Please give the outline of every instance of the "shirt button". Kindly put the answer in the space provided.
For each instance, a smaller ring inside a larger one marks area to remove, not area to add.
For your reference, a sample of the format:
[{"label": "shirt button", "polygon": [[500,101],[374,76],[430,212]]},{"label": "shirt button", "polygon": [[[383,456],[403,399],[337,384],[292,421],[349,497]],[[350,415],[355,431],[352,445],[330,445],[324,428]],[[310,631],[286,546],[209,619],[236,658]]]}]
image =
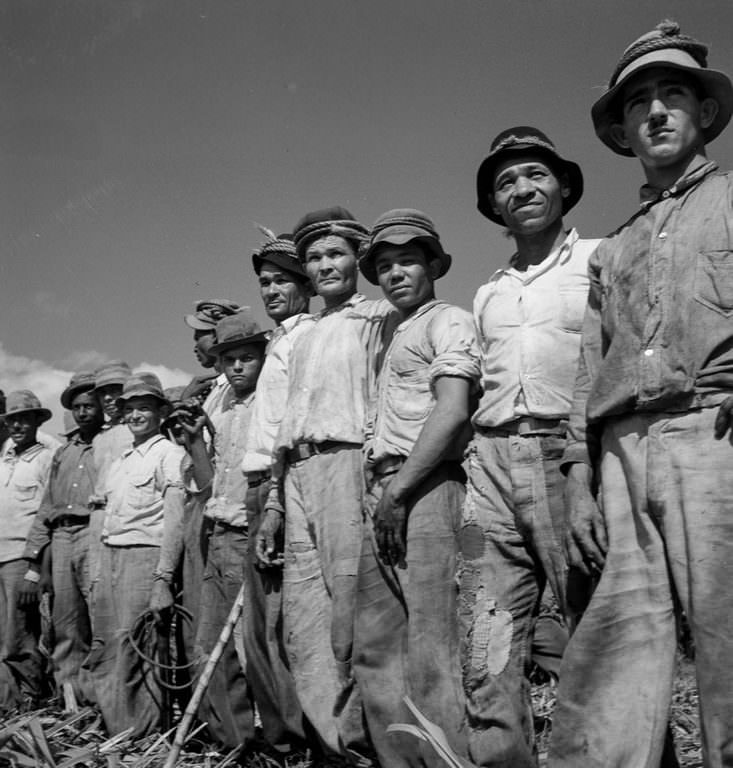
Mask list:
[{"label": "shirt button", "polygon": [[72,505],[70,503],[68,506],[67,504],[67,509],[72,509]]},{"label": "shirt button", "polygon": [[660,232],[658,236],[659,239],[666,239],[667,237],[667,233],[665,232]]},{"label": "shirt button", "polygon": [[654,352],[654,350],[650,348],[649,348],[644,351],[644,355],[647,357],[649,357],[653,356]]},{"label": "shirt button", "polygon": [[73,483],[72,486],[73,487],[78,487],[78,484],[77,483]]},{"label": "shirt button", "polygon": [[666,199],[667,198],[670,196],[670,192],[667,190],[665,190],[662,194],[662,198]]}]

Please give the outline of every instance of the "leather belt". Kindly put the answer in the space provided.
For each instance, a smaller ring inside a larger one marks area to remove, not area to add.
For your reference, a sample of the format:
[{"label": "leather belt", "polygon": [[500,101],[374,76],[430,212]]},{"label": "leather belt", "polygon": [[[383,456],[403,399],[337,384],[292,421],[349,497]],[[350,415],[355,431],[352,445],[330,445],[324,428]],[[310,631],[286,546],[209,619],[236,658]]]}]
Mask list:
[{"label": "leather belt", "polygon": [[247,525],[233,525],[223,521],[219,520],[214,520],[214,527],[219,528],[226,532],[245,533],[249,530]]},{"label": "leather belt", "polygon": [[247,473],[247,483],[249,488],[255,488],[259,486],[270,479],[271,475],[270,469],[265,471],[251,472]]},{"label": "leather belt", "polygon": [[564,436],[567,431],[568,419],[543,419],[532,417],[522,417],[496,427],[477,426],[475,430],[481,434],[502,436],[513,435],[523,436],[552,435]]},{"label": "leather belt", "polygon": [[302,461],[314,455],[323,453],[345,447],[359,447],[358,444],[350,443],[339,441],[328,440],[317,443],[310,442],[297,444],[286,452],[286,457],[289,464],[293,464],[297,462]]},{"label": "leather belt", "polygon": [[85,526],[89,524],[89,516],[79,515],[60,515],[51,522],[51,528],[65,528],[70,527]]}]

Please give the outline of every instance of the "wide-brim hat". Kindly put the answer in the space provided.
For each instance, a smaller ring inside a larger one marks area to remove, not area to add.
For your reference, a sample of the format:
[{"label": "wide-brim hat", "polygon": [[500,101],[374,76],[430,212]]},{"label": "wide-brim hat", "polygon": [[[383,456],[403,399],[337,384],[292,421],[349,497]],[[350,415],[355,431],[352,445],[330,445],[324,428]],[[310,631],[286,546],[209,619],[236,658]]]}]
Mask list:
[{"label": "wide-brim hat", "polygon": [[18,390],[8,393],[6,400],[6,412],[0,415],[0,421],[4,421],[13,416],[23,413],[33,412],[38,414],[39,418],[39,423],[43,423],[52,418],[52,414],[50,410],[42,406],[37,396],[31,390]]},{"label": "wide-brim hat", "polygon": [[620,99],[631,78],[650,68],[661,67],[684,72],[696,82],[704,98],[710,97],[718,103],[718,111],[710,125],[701,131],[706,144],[716,138],[729,122],[733,113],[733,84],[725,73],[707,68],[707,46],[687,36],[680,34],[679,26],[674,22],[661,22],[654,30],[635,40],[624,52],[611,78],[608,89],[591,107],[591,115],[595,131],[601,141],[616,153],[625,156],[633,156],[633,150],[618,144],[612,134],[612,126],[620,122]]},{"label": "wide-brim hat", "polygon": [[491,145],[489,153],[479,166],[476,179],[477,197],[477,208],[486,217],[497,224],[504,225],[504,219],[492,209],[490,197],[493,193],[493,184],[497,167],[508,158],[514,156],[518,158],[524,155],[537,155],[546,159],[548,163],[558,177],[566,175],[568,180],[569,192],[568,196],[563,198],[562,211],[563,215],[573,208],[582,197],[584,185],[582,171],[576,163],[561,157],[552,141],[543,133],[537,129],[529,126],[519,126],[503,131],[496,136]]},{"label": "wide-brim hat", "polygon": [[359,269],[367,280],[374,285],[378,284],[375,260],[381,246],[387,244],[399,246],[415,241],[426,248],[432,256],[440,261],[440,268],[437,278],[442,277],[450,268],[453,258],[444,250],[437,232],[432,221],[426,214],[414,209],[393,209],[380,216],[375,222],[370,232],[367,246],[359,261]]},{"label": "wide-brim hat", "polygon": [[218,355],[229,349],[246,344],[266,344],[268,340],[268,334],[261,329],[248,312],[243,311],[236,314],[222,318],[216,326],[216,334],[217,342],[211,348],[211,354]]},{"label": "wide-brim hat", "polygon": [[187,325],[194,330],[213,331],[219,321],[224,317],[240,311],[241,307],[235,302],[225,299],[207,299],[195,302],[194,313],[185,315],[184,320]]},{"label": "wide-brim hat", "polygon": [[123,386],[122,394],[117,398],[116,403],[118,408],[122,408],[125,402],[136,397],[151,396],[155,398],[163,405],[170,405],[169,401],[166,397],[160,380],[153,372],[139,372],[128,377]]},{"label": "wide-brim hat", "polygon": [[90,371],[82,371],[74,374],[71,378],[68,385],[62,393],[60,397],[60,402],[65,409],[71,410],[72,406],[73,400],[77,394],[94,390],[96,378],[94,372]]},{"label": "wide-brim hat", "polygon": [[114,384],[122,386],[132,373],[131,367],[124,360],[112,360],[97,368],[94,372],[95,379],[94,386],[95,389]]},{"label": "wide-brim hat", "polygon": [[261,247],[252,254],[252,262],[255,273],[259,275],[264,263],[268,262],[273,264],[288,273],[304,281],[308,280],[306,273],[298,257],[291,234],[281,234],[276,236],[272,235]]}]

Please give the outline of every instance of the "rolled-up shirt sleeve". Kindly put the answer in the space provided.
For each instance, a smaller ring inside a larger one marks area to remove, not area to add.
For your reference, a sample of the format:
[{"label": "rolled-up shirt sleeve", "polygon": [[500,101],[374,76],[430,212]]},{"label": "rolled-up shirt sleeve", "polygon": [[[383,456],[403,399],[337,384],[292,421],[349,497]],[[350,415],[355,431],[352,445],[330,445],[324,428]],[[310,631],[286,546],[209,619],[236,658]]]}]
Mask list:
[{"label": "rolled-up shirt sleeve", "polygon": [[452,376],[468,379],[473,387],[477,386],[480,376],[479,354],[472,317],[466,312],[456,307],[450,307],[435,315],[431,320],[430,335],[434,348],[435,355],[429,366],[428,377],[433,388],[437,379],[444,376]]}]

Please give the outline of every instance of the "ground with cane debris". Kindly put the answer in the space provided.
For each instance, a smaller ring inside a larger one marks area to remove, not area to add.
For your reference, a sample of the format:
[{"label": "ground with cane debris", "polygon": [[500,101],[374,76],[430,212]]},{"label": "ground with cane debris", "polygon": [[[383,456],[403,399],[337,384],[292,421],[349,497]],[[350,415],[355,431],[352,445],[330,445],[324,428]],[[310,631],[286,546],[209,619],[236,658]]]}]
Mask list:
[{"label": "ground with cane debris", "polygon": [[[99,715],[94,709],[87,708],[74,715],[62,713],[58,707],[48,707],[21,713],[5,719],[0,728],[0,768],[160,768],[164,763],[169,748],[165,739],[153,737],[134,743],[121,739],[106,739]],[[672,708],[672,726],[677,752],[682,768],[698,768],[702,765],[700,749],[697,697],[693,665],[688,659],[681,659],[676,680]],[[535,683],[532,691],[541,768],[546,764],[546,752],[555,700],[555,687],[549,683]],[[237,765],[235,755],[216,752],[198,741],[195,732],[177,762],[178,768],[221,768]],[[264,752],[255,752],[241,763],[248,768],[277,768],[281,765]],[[286,760],[285,768],[317,768],[324,764],[307,754],[300,754]],[[329,762],[335,768],[339,762]]]}]

